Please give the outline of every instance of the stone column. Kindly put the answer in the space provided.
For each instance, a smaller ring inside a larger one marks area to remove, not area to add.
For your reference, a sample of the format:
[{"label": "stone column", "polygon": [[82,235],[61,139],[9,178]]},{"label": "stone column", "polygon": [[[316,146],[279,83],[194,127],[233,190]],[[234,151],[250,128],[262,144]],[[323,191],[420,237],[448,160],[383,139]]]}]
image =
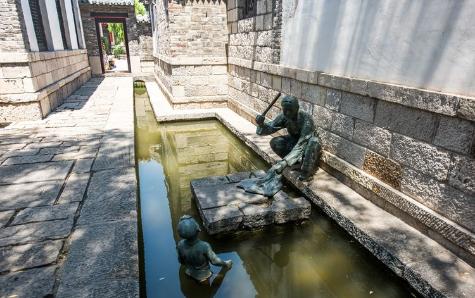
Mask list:
[{"label": "stone column", "polygon": [[25,22],[29,44],[30,46],[30,51],[39,51],[39,49],[33,24],[32,15],[31,16],[30,6],[28,0],[21,0],[21,5]]},{"label": "stone column", "polygon": [[53,51],[60,50],[64,50],[64,47],[61,34],[60,24],[55,1],[39,1],[45,32],[46,40],[47,38],[48,49]]}]

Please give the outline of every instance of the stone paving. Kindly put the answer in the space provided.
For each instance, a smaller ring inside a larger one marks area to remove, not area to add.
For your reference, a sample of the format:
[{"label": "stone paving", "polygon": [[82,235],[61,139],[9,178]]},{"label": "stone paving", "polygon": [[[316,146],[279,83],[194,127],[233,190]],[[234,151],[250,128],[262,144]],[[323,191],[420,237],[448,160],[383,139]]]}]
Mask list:
[{"label": "stone paving", "polygon": [[131,77],[92,78],[67,99],[58,109],[43,120],[13,123],[0,130],[0,229],[0,297],[111,297],[139,297],[139,279],[136,206],[137,202],[134,152],[133,86]]}]

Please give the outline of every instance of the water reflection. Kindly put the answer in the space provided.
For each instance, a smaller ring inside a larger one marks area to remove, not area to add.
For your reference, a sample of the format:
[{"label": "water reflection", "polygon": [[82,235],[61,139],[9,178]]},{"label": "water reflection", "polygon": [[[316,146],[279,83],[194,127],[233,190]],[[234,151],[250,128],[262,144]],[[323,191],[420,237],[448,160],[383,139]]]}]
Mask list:
[{"label": "water reflection", "polygon": [[313,210],[310,220],[299,225],[293,224],[268,227],[258,231],[243,232],[216,238],[202,232],[200,238],[210,243],[220,258],[233,260],[233,268],[227,272],[218,272],[222,268],[212,267],[212,271],[217,274],[206,284],[199,284],[185,275],[179,264],[175,247],[177,241],[176,226],[182,214],[190,214],[199,220],[199,216],[192,200],[189,184],[192,179],[235,172],[267,168],[266,164],[229,132],[217,121],[211,120],[162,124],[158,125],[151,110],[146,93],[136,94],[136,138],[144,250],[146,289],[147,297],[344,297],[406,297],[412,294],[410,289],[373,257],[358,245],[341,229],[317,210]]}]

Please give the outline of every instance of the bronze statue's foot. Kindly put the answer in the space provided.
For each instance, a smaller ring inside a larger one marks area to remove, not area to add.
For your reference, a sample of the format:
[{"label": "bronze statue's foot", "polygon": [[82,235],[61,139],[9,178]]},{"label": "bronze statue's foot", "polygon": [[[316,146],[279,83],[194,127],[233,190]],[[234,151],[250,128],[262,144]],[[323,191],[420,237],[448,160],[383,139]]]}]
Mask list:
[{"label": "bronze statue's foot", "polygon": [[298,176],[298,179],[301,181],[307,182],[311,180],[312,180],[313,176],[312,174],[302,173]]}]

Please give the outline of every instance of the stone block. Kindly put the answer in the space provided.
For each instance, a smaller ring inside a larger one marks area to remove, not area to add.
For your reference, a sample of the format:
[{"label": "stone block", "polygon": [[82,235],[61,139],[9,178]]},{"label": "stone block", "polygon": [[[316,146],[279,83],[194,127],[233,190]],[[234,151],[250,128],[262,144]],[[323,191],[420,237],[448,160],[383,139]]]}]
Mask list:
[{"label": "stone block", "polygon": [[450,168],[448,179],[450,185],[462,191],[470,194],[475,195],[475,159],[464,156],[454,155],[452,161]]},{"label": "stone block", "polygon": [[10,220],[13,215],[14,215],[15,211],[13,210],[9,211],[6,211],[0,212],[0,228],[4,227]]},{"label": "stone block", "polygon": [[323,149],[329,152],[334,154],[359,168],[362,168],[364,161],[366,149],[356,144],[330,132],[326,131],[320,131],[320,136],[322,141]]},{"label": "stone block", "polygon": [[274,215],[270,207],[266,203],[261,205],[245,205],[241,210],[244,216],[243,219],[243,226],[246,228],[253,228],[260,227],[266,225],[272,224],[274,221]]},{"label": "stone block", "polygon": [[445,216],[472,231],[475,231],[475,221],[472,220],[475,218],[475,212],[473,196],[464,194],[446,183],[438,181],[429,176],[417,171],[406,168],[403,171],[401,183],[401,190],[429,208]]},{"label": "stone block", "polygon": [[65,220],[58,220],[34,223],[5,227],[0,230],[0,246],[16,245],[28,243],[36,240],[37,242],[46,240],[67,238],[73,226],[73,219],[67,219]]},{"label": "stone block", "polygon": [[74,173],[86,173],[90,172],[94,159],[92,158],[88,158],[90,159],[78,159],[76,162],[72,171]]},{"label": "stone block", "polygon": [[369,151],[366,152],[365,160],[363,166],[364,171],[397,189],[400,189],[400,184],[402,172],[401,166],[397,163],[376,153]]},{"label": "stone block", "polygon": [[354,126],[354,119],[351,117],[338,113],[333,113],[333,119],[332,123],[331,130],[340,136],[341,136],[347,139],[351,140],[353,134]]},{"label": "stone block", "polygon": [[474,98],[466,98],[460,97],[459,100],[459,107],[456,114],[460,117],[468,120],[475,121],[475,100],[472,99]]},{"label": "stone block", "polygon": [[272,14],[266,14],[264,17],[263,31],[264,30],[272,30],[273,26],[273,19]]},{"label": "stone block", "polygon": [[55,272],[57,268],[53,266],[37,268],[24,271],[11,273],[0,276],[0,297],[48,297],[53,296],[53,291],[55,280]]},{"label": "stone block", "polygon": [[232,206],[221,206],[223,207],[208,209],[200,209],[203,219],[203,223],[206,229],[209,234],[214,234],[226,232],[234,231],[238,229],[243,219],[243,215],[238,207]]},{"label": "stone block", "polygon": [[325,73],[321,73],[318,78],[318,84],[322,86],[340,90],[345,91],[350,91],[350,80],[349,78],[332,75]]},{"label": "stone block", "polygon": [[295,79],[292,79],[291,82],[291,87],[290,94],[295,97],[300,98],[302,97],[302,83],[299,81]]},{"label": "stone block", "polygon": [[[304,198],[293,199],[288,197],[286,193],[282,191],[278,192],[274,197],[270,199],[261,195],[248,193],[237,187],[237,182],[250,177],[262,177],[266,173],[263,171],[253,172],[234,173],[226,176],[221,176],[223,183],[217,183],[219,177],[205,178],[191,181],[191,187],[194,198],[206,229],[211,234],[229,232],[244,228],[253,228],[274,223],[283,223],[292,220],[296,220],[308,218],[311,209],[310,204]],[[232,181],[225,184],[224,181]]]},{"label": "stone block", "polygon": [[0,248],[0,254],[3,258],[0,258],[0,268],[4,271],[16,271],[50,264],[56,261],[58,257],[63,244],[63,240],[57,240],[55,241],[48,241],[35,244],[28,244],[16,246]]},{"label": "stone block", "polygon": [[350,92],[358,94],[363,95],[363,96],[368,95],[368,91],[367,82],[366,80],[362,80],[351,78],[350,81]]},{"label": "stone block", "polygon": [[319,105],[320,106],[324,106],[325,102],[326,95],[326,91],[325,88],[320,87],[316,85],[303,83],[305,84],[302,84],[302,98],[307,101],[308,101],[313,104]]},{"label": "stone block", "polygon": [[435,133],[437,118],[435,114],[423,111],[384,101],[379,101],[377,105],[375,118],[374,120],[374,124],[380,127],[411,137],[425,141],[430,141]]},{"label": "stone block", "polygon": [[0,192],[3,194],[0,197],[0,210],[10,210],[28,207],[52,205],[54,203],[62,186],[63,182],[61,179],[57,181],[48,181],[42,182],[24,183],[0,186]]},{"label": "stone block", "polygon": [[78,221],[78,225],[87,225],[122,220],[136,220],[136,180],[134,168],[123,168],[121,169],[106,170],[95,173],[92,177],[87,190],[87,199],[82,207],[80,216]]},{"label": "stone block", "polygon": [[283,77],[285,78],[282,78],[282,92],[286,94],[291,94],[291,79],[287,78]]},{"label": "stone block", "polygon": [[353,137],[353,141],[386,157],[389,155],[391,139],[391,134],[389,131],[365,122],[363,121],[356,120],[354,130]]},{"label": "stone block", "polygon": [[12,223],[14,225],[36,222],[45,221],[60,220],[69,219],[73,219],[76,211],[78,207],[79,203],[75,203],[67,204],[60,204],[51,206],[39,207],[26,208],[20,211],[15,217]]},{"label": "stone block", "polygon": [[374,114],[374,109],[375,103],[374,99],[364,96],[356,95],[351,93],[343,92],[340,107],[340,112],[347,115],[369,122],[373,122]]},{"label": "stone block", "polygon": [[279,76],[274,76],[276,75],[272,76],[272,88],[277,91],[280,91],[282,88],[282,78]]},{"label": "stone block", "polygon": [[315,125],[316,125],[323,128],[328,130],[331,129],[333,121],[333,112],[326,108],[319,106],[314,106],[313,109],[313,120],[315,121]]},{"label": "stone block", "polygon": [[255,25],[255,18],[249,18],[245,19],[238,21],[238,32],[249,32],[254,31]]},{"label": "stone block", "polygon": [[39,155],[19,156],[11,157],[6,160],[3,164],[4,165],[28,164],[34,163],[38,163],[50,161],[53,157],[53,155],[49,154],[45,154],[43,155]]},{"label": "stone block", "polygon": [[256,45],[258,46],[271,47],[273,38],[272,37],[272,31],[260,31],[262,32],[257,32]]},{"label": "stone block", "polygon": [[441,116],[436,134],[433,143],[446,149],[460,153],[465,154],[469,154],[471,151],[475,137],[475,123],[473,122],[461,119],[443,116]]},{"label": "stone block", "polygon": [[341,91],[333,89],[327,89],[326,92],[326,96],[325,107],[332,110],[337,111],[339,111],[340,105],[340,103],[342,95]]},{"label": "stone block", "polygon": [[63,267],[59,272],[60,281],[56,297],[108,297],[120,295],[126,297],[139,297],[139,271],[138,258],[137,227],[136,221],[119,221],[102,224],[96,224],[77,227],[71,236],[69,253]]},{"label": "stone block", "polygon": [[256,31],[260,31],[264,30],[264,15],[260,15],[255,17],[255,29]]},{"label": "stone block", "polygon": [[394,134],[392,139],[390,153],[390,158],[404,165],[433,177],[439,180],[444,180],[447,178],[450,162],[450,157],[449,153],[434,146],[423,142],[418,141],[408,137],[397,134]]}]

